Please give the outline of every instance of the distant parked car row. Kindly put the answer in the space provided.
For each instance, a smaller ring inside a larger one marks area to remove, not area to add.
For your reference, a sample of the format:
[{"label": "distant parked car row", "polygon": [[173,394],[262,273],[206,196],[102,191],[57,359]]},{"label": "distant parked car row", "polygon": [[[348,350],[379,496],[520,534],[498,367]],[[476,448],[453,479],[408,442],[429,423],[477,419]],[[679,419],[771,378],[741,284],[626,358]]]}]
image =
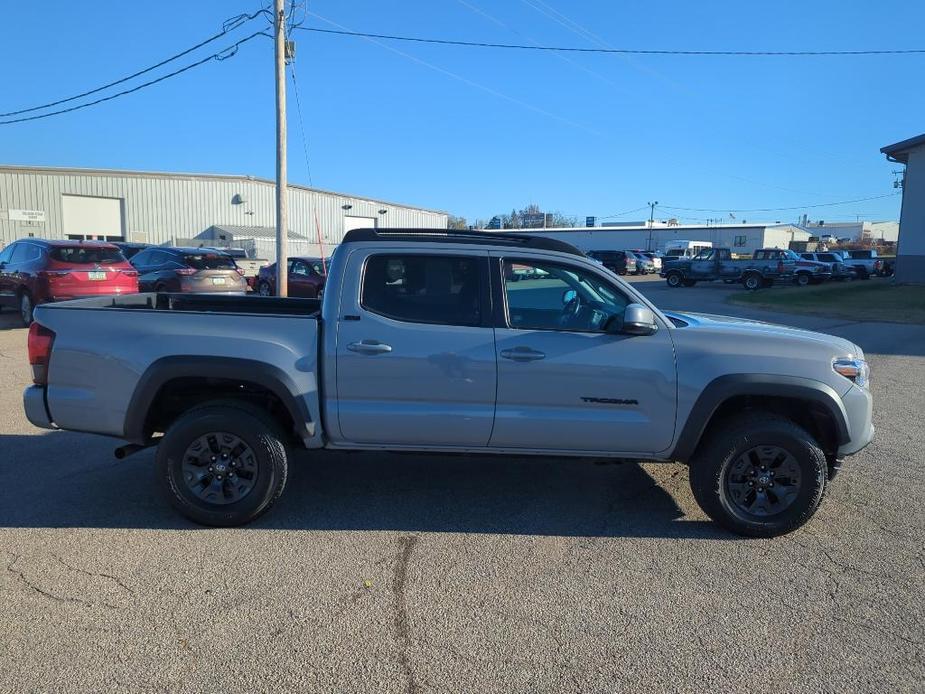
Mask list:
[{"label": "distant parked car row", "polygon": [[[254,288],[245,276],[246,272],[231,254],[215,248],[149,246],[144,244],[27,238],[16,241],[0,251],[0,307],[17,309],[25,325],[31,325],[34,307],[39,304],[90,296],[127,294],[141,292],[242,293],[255,289],[261,295],[276,295],[275,265],[261,267],[253,279]],[[325,264],[320,258],[289,258],[289,296],[315,298],[321,295],[326,279]]]},{"label": "distant parked car row", "polygon": [[621,275],[634,274],[639,275],[652,274],[660,271],[662,264],[662,256],[655,252],[639,250],[591,250],[585,254],[613,272]]}]

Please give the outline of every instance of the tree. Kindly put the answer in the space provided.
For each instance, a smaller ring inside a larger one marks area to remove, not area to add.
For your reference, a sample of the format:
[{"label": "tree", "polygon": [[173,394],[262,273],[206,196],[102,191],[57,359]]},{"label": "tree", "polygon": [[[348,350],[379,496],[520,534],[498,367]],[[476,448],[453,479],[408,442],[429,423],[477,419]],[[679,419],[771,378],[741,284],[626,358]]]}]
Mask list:
[{"label": "tree", "polygon": [[457,216],[450,214],[448,216],[447,229],[464,230],[468,228],[466,217]]}]

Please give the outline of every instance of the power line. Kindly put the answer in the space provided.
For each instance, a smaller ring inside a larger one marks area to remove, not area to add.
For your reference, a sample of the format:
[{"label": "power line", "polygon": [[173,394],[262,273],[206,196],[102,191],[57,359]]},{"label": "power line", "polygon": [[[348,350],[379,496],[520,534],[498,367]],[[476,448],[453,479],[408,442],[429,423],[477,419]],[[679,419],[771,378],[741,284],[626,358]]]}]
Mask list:
[{"label": "power line", "polygon": [[4,125],[36,120],[79,110],[118,98],[122,96],[136,92],[170,78],[179,75],[214,59],[220,61],[227,59],[236,54],[238,47],[258,36],[268,36],[263,31],[256,32],[224,49],[186,66],[167,74],[136,86],[96,100],[56,111],[14,119],[0,121],[0,125]]},{"label": "power line", "polygon": [[925,48],[905,49],[839,50],[817,51],[769,51],[648,49],[600,48],[549,46],[468,41],[404,36],[328,29],[300,26],[295,28],[305,31],[363,38],[466,47],[526,50],[535,51],[637,55],[729,56],[774,57],[827,56],[858,56],[881,55],[925,54]]},{"label": "power line", "polygon": [[892,197],[902,194],[897,192],[892,193],[836,202],[822,203],[788,207],[768,208],[703,208],[685,207],[665,205],[658,206],[665,209],[674,210],[708,212],[759,212],[790,211],[832,206],[836,206],[850,204],[867,201]]},{"label": "power line", "polygon": [[41,110],[79,99],[99,92],[131,80],[172,62],[213,42],[247,22],[264,13],[264,10],[259,10],[251,15],[243,14],[230,18],[223,23],[222,31],[187,49],[169,57],[151,66],[119,79],[83,93],[37,106],[10,112],[0,113],[0,117],[7,117]]},{"label": "power line", "polygon": [[301,103],[297,80],[295,72],[295,66],[293,61],[290,65],[292,81],[294,86],[294,93],[296,98],[297,110],[305,160],[309,184],[312,188],[313,186],[308,147],[308,140],[305,133],[304,123],[302,114]]},{"label": "power line", "polygon": [[601,219],[606,219],[623,216],[634,212],[641,211],[648,208],[648,204],[640,207],[609,215],[598,217]]}]

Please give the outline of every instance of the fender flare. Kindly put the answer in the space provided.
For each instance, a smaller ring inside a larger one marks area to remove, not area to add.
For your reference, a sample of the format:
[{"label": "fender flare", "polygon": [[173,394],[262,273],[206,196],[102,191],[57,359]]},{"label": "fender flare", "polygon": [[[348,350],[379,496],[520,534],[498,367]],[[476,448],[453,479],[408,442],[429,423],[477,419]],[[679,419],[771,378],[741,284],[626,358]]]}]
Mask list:
[{"label": "fender flare", "polygon": [[315,427],[307,405],[291,379],[282,369],[263,362],[240,358],[192,355],[165,357],[155,361],[146,369],[139,380],[129,403],[124,422],[123,438],[129,442],[143,444],[147,443],[144,430],[152,402],[165,384],[177,378],[216,378],[253,383],[267,389],[279,398],[295,424],[296,434],[303,438],[314,436]]},{"label": "fender flare", "polygon": [[739,396],[752,396],[783,397],[807,401],[822,406],[831,417],[836,427],[836,439],[839,446],[850,441],[848,418],[843,402],[836,391],[825,383],[807,378],[780,375],[743,373],[720,376],[709,383],[700,394],[693,406],[669,457],[682,462],[687,462],[693,454],[714,414],[729,399]]}]

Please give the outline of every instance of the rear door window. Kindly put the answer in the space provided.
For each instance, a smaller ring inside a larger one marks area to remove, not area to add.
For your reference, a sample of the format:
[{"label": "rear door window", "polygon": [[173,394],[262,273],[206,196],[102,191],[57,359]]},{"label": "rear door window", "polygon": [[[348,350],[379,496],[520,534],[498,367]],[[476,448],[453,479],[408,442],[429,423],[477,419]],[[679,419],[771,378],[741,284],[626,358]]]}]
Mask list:
[{"label": "rear door window", "polygon": [[100,248],[75,246],[67,247],[56,246],[49,249],[49,256],[55,261],[68,264],[108,264],[123,263],[125,259],[121,251],[115,248]]},{"label": "rear door window", "polygon": [[189,267],[199,270],[221,270],[235,269],[236,265],[233,258],[225,254],[205,253],[200,254],[186,254],[183,258],[183,263]]},{"label": "rear door window", "polygon": [[477,326],[481,324],[481,283],[479,259],[470,257],[414,255],[374,255],[367,260],[363,280],[361,304],[366,310],[400,321],[465,326]]}]

